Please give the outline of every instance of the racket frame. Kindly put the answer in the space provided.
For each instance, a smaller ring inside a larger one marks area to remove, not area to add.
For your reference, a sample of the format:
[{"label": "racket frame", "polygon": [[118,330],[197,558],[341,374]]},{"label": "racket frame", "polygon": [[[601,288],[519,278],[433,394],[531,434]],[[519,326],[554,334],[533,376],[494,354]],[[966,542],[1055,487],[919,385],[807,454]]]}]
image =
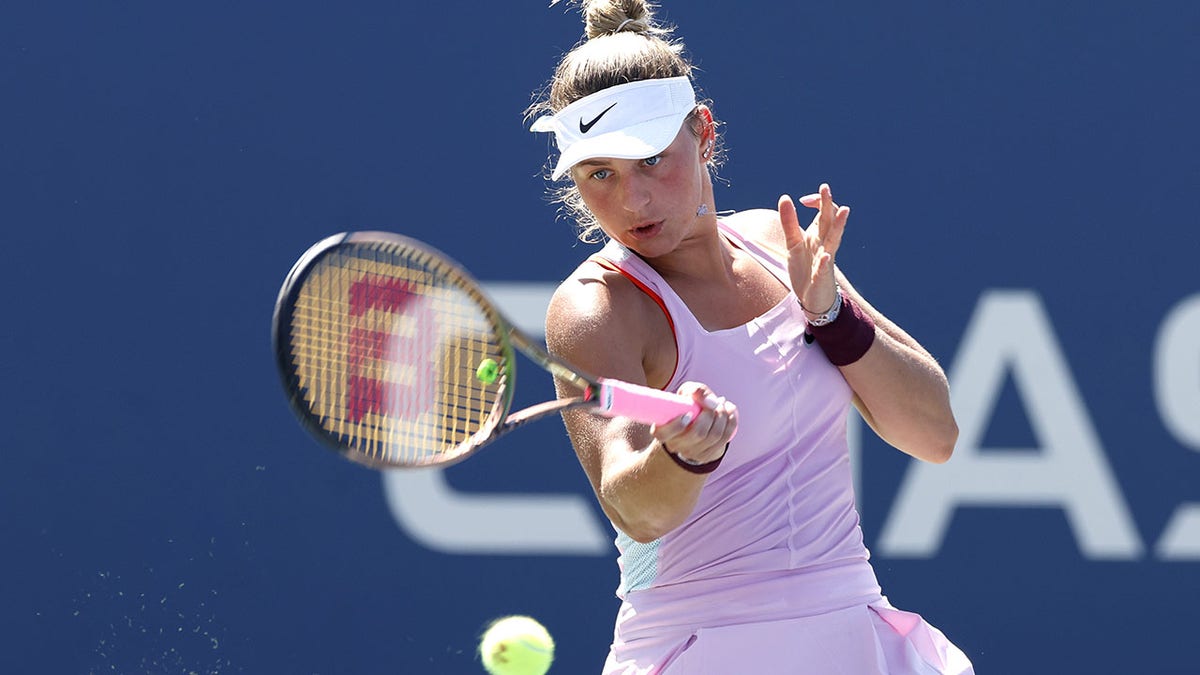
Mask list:
[{"label": "racket frame", "polygon": [[[295,263],[285,279],[276,302],[272,320],[272,345],[281,382],[290,406],[307,431],[327,446],[348,459],[377,469],[386,468],[451,465],[465,459],[500,436],[524,424],[571,409],[588,407],[602,409],[603,380],[584,373],[551,354],[537,342],[515,327],[499,310],[478,281],[450,257],[425,243],[396,233],[377,231],[337,233],[321,240],[309,248]],[[327,429],[304,396],[291,349],[289,334],[300,292],[309,275],[323,258],[348,245],[360,246],[366,244],[393,245],[427,254],[437,259],[440,267],[457,277],[455,285],[473,297],[493,328],[499,349],[505,361],[505,377],[489,416],[476,432],[459,444],[426,462],[397,462],[370,455],[351,445],[340,435]],[[526,356],[556,377],[569,382],[581,391],[581,395],[551,400],[511,413],[517,373],[514,346]]]}]

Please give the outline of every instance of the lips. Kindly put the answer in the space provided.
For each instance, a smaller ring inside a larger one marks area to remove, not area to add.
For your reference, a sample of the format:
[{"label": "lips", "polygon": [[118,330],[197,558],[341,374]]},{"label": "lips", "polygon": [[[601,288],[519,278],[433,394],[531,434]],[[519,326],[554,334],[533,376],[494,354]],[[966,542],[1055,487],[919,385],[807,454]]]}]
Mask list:
[{"label": "lips", "polygon": [[657,235],[662,229],[663,225],[663,221],[658,221],[650,223],[631,229],[630,233],[635,239],[642,240],[648,239]]}]

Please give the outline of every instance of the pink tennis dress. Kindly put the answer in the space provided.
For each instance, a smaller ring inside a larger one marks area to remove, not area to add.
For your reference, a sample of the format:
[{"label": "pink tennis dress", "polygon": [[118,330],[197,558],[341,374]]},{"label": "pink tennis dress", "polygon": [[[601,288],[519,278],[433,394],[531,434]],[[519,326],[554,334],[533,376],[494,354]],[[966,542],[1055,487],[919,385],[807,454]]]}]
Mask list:
[{"label": "pink tennis dress", "polygon": [[[618,531],[621,605],[604,675],[803,674],[838,675],[974,673],[967,656],[918,615],[894,609],[883,596],[868,558],[855,505],[845,429],[852,393],[837,368],[828,362],[818,345],[804,341],[806,322],[793,293],[762,315],[739,327],[714,331],[705,330],[667,283],[644,261],[612,241],[596,255],[658,298],[673,322],[679,361],[668,391],[687,381],[701,381],[739,406],[739,430],[719,468],[708,479],[693,513],[684,524],[656,541],[641,544]],[[790,289],[790,280],[783,262],[722,222],[720,229],[729,242],[753,256]]]}]

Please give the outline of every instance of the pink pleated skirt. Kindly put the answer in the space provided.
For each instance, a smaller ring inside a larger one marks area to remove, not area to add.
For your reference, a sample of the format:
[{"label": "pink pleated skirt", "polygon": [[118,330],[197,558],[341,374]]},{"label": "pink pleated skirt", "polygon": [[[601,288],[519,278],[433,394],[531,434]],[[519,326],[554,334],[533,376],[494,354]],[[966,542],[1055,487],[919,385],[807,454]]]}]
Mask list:
[{"label": "pink pleated skirt", "polygon": [[674,645],[653,639],[641,647],[636,643],[614,644],[604,668],[603,675],[973,675],[974,671],[969,659],[937,629],[916,614],[895,609],[886,600],[809,617],[701,629],[689,635],[681,635]]}]

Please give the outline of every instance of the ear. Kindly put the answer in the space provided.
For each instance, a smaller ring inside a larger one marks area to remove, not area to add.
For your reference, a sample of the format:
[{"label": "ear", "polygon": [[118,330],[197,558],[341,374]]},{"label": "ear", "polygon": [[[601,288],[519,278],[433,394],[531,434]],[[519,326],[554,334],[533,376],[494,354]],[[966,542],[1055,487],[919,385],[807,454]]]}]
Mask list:
[{"label": "ear", "polygon": [[716,128],[711,111],[706,105],[701,104],[696,107],[697,119],[697,126],[696,130],[699,141],[699,148],[702,161],[706,161],[711,159],[715,145]]}]

